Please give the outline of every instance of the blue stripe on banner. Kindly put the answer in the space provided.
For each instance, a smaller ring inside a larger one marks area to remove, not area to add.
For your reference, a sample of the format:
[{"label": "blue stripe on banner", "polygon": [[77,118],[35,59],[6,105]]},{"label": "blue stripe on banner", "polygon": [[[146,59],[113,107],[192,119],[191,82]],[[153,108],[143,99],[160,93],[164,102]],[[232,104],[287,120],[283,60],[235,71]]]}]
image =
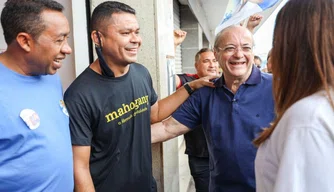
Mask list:
[{"label": "blue stripe on banner", "polygon": [[261,10],[265,10],[275,5],[278,1],[279,0],[263,0],[263,2],[262,3],[258,3],[258,5],[263,9]]}]

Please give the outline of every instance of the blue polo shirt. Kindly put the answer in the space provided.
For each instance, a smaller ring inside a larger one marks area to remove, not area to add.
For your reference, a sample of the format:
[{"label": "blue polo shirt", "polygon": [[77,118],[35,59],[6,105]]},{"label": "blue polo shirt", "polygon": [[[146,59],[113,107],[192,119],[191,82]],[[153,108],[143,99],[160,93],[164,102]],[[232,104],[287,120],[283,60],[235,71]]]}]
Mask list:
[{"label": "blue polo shirt", "polygon": [[272,75],[260,72],[259,68],[253,67],[251,75],[245,83],[241,85],[234,95],[225,85],[223,76],[215,82],[216,88],[204,87],[198,90],[172,115],[177,121],[191,129],[195,128],[197,125],[202,124],[207,139],[210,156],[210,192],[255,192],[255,185],[254,162],[257,150],[251,142],[255,139],[262,130],[262,128],[268,127],[270,122],[274,119],[274,103],[272,93]]}]

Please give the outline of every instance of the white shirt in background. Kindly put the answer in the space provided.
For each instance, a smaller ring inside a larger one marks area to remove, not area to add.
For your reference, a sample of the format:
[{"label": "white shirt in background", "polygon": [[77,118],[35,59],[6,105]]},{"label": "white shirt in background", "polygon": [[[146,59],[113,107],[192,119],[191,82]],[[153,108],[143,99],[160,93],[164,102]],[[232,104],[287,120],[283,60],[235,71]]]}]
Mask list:
[{"label": "white shirt in background", "polygon": [[259,148],[257,154],[255,163],[256,181],[256,192],[334,192],[334,111],[327,98],[324,91],[320,91],[297,102],[290,107],[283,116],[272,135]]}]

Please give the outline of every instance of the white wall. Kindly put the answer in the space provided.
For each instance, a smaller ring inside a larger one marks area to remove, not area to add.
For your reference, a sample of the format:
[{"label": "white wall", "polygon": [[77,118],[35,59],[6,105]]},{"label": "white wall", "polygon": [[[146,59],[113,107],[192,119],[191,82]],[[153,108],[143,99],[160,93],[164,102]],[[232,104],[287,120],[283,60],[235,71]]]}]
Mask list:
[{"label": "white wall", "polygon": [[70,45],[72,49],[72,53],[71,55],[67,55],[65,60],[63,62],[62,68],[58,70],[59,75],[60,75],[63,86],[63,88],[64,92],[75,78],[75,73],[74,54],[75,49],[74,48],[73,27],[72,16],[72,6],[71,1],[65,0],[56,0],[60,3],[65,7],[64,13],[67,18],[68,19],[71,30],[71,32],[70,36],[68,40]]}]

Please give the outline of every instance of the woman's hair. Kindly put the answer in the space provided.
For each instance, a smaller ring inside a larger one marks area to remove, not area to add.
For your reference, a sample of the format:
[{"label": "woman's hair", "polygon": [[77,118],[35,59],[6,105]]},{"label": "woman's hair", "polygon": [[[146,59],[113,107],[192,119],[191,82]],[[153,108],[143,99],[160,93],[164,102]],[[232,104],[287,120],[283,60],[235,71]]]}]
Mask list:
[{"label": "woman's hair", "polygon": [[277,16],[274,32],[273,47],[271,55],[272,59],[273,85],[273,91],[276,113],[276,118],[270,128],[264,130],[258,138],[253,143],[258,146],[262,143],[269,137],[288,108],[292,106],[295,102],[312,94],[320,90],[326,90],[330,103],[334,109],[334,103],[329,89],[334,85],[334,0],[289,0],[286,4],[280,11]]}]

